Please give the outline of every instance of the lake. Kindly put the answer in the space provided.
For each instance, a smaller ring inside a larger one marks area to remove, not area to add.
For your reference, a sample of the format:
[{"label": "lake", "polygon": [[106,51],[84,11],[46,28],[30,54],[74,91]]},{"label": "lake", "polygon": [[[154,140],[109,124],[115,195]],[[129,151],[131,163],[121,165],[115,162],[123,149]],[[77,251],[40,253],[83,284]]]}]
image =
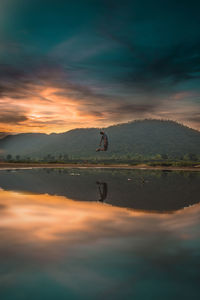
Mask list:
[{"label": "lake", "polygon": [[170,171],[102,169],[89,169],[38,169],[16,170],[0,170],[0,300],[45,299],[188,299],[200,299],[200,196],[200,172]]}]

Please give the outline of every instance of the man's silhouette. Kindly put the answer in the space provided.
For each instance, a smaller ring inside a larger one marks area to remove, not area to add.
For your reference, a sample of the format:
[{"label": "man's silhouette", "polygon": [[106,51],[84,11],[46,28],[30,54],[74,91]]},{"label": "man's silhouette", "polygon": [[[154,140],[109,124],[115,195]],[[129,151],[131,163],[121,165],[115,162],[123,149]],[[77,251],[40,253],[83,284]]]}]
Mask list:
[{"label": "man's silhouette", "polygon": [[[101,136],[102,135],[99,146],[101,147],[96,149],[97,153],[99,151],[107,151],[108,147],[108,137],[105,133],[104,131],[100,131]],[[103,146],[101,149],[102,141],[103,142]]]}]

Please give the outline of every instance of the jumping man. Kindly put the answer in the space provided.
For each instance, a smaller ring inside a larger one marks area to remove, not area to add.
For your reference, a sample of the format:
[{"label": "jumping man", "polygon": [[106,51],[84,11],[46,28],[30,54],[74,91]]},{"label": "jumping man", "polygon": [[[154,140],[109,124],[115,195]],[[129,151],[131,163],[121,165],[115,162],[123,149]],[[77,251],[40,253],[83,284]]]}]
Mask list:
[{"label": "jumping man", "polygon": [[[99,143],[100,148],[97,148],[96,151],[107,151],[108,147],[108,138],[104,131],[100,131],[101,136],[102,135],[101,139],[100,144]],[[101,148],[101,147],[103,141],[103,148]]]}]

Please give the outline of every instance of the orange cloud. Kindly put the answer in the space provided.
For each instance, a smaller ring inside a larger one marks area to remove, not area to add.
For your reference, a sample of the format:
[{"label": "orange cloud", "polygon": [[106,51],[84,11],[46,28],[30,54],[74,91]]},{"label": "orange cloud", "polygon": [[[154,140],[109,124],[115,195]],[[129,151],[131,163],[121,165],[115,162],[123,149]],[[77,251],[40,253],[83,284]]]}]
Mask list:
[{"label": "orange cloud", "polygon": [[[199,129],[199,116],[196,116],[196,109],[195,104],[189,104],[184,99],[190,96],[188,92],[177,93],[171,98],[159,102],[159,104],[154,102],[145,104],[145,101],[137,101],[133,99],[125,101],[113,99],[109,99],[101,95],[96,94],[85,88],[73,86],[68,83],[59,86],[47,80],[45,80],[39,84],[27,83],[16,92],[14,91],[6,92],[0,99],[0,132],[20,133],[23,132],[37,132],[50,133],[54,132],[58,133],[67,131],[74,128],[95,127],[106,127],[117,123],[130,121],[143,118],[171,119],[185,124],[193,128]],[[135,104],[132,100],[136,101]]]},{"label": "orange cloud", "polygon": [[[2,117],[3,123],[0,117],[0,131],[15,132],[24,132],[31,131],[36,132],[38,131],[47,133],[56,132],[61,132],[66,131],[75,127],[89,127],[99,124],[94,122],[97,118],[95,113],[90,111],[86,112],[87,108],[87,102],[73,96],[75,95],[70,96],[70,90],[47,86],[43,87],[37,86],[32,86],[32,93],[28,95],[28,98],[15,99],[7,97],[0,100],[0,105],[1,111],[4,111],[5,117]],[[16,117],[16,113],[20,115],[21,119],[17,120]],[[9,115],[6,109],[9,105]],[[69,96],[65,96],[68,91]],[[15,124],[12,120],[11,119],[15,120]]]}]

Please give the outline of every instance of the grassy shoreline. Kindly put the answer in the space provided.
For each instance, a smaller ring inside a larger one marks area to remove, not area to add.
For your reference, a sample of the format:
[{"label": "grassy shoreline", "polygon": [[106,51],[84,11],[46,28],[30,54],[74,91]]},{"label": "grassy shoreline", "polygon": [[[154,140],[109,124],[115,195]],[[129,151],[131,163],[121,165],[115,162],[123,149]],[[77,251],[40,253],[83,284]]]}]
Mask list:
[{"label": "grassy shoreline", "polygon": [[161,170],[188,171],[200,171],[200,165],[192,166],[167,166],[157,165],[139,164],[135,165],[123,164],[96,164],[86,163],[78,164],[68,163],[70,164],[64,163],[9,163],[1,162],[0,165],[0,169],[16,169],[37,168],[97,168],[112,169],[110,168],[119,169],[140,169]]}]

